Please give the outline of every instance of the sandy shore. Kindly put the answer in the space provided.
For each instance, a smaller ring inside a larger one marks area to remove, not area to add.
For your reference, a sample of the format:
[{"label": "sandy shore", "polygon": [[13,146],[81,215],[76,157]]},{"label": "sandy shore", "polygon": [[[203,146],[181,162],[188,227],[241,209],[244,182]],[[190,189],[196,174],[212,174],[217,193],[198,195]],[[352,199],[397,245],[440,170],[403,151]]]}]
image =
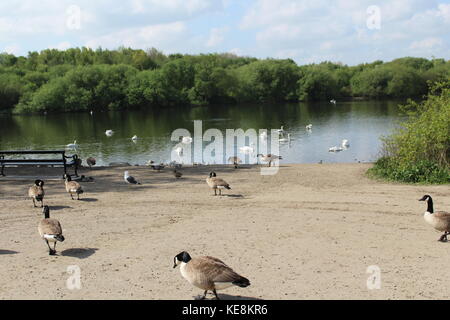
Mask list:
[{"label": "sandy shore", "polygon": [[[450,298],[446,285],[450,282],[450,273],[445,272],[450,261],[450,243],[438,243],[439,234],[424,222],[422,215],[426,208],[424,203],[416,200],[424,194],[432,194],[436,209],[450,210],[450,186],[417,186],[376,182],[364,176],[370,164],[316,164],[311,165],[284,165],[276,176],[260,176],[258,167],[235,169],[231,167],[199,167],[183,169],[184,177],[177,181],[168,170],[158,174],[145,167],[83,169],[81,173],[96,178],[94,183],[82,183],[85,190],[82,201],[72,201],[65,191],[63,180],[47,180],[45,202],[50,206],[52,217],[61,221],[66,241],[57,245],[57,256],[49,256],[44,242],[38,236],[37,225],[41,218],[41,209],[34,209],[31,200],[26,197],[30,180],[11,181],[0,177],[0,299],[192,299],[202,291],[190,286],[172,266],[174,256],[184,249],[195,255],[213,255],[223,260],[241,274],[249,278],[252,284],[247,288],[229,288],[221,293],[222,299],[407,299]],[[212,168],[232,186],[223,197],[214,197],[204,180]],[[67,266],[80,266],[82,290],[69,290],[66,286]],[[366,271],[373,264],[381,269],[381,289],[368,290],[366,282],[370,275]],[[144,183],[140,186],[126,185],[123,180],[124,169]]]}]

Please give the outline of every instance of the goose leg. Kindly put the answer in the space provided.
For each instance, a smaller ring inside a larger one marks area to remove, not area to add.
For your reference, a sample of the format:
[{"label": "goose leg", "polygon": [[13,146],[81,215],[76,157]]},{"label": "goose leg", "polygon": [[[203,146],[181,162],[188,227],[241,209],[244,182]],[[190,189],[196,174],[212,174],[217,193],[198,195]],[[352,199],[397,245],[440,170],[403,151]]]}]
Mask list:
[{"label": "goose leg", "polygon": [[213,292],[216,298],[216,300],[220,300],[220,299],[216,291],[216,289],[213,289]]},{"label": "goose leg", "polygon": [[80,197],[78,192],[77,195],[77,200],[80,200]]},{"label": "goose leg", "polygon": [[35,199],[33,198],[32,197],[34,207],[36,208],[37,207],[35,203]]},{"label": "goose leg", "polygon": [[56,252],[56,244],[58,243],[54,242],[53,250],[55,254]]},{"label": "goose leg", "polygon": [[72,193],[70,193],[71,199],[74,200]]},{"label": "goose leg", "polygon": [[216,197],[217,193],[217,189],[214,189],[215,195]]},{"label": "goose leg", "polygon": [[52,249],[51,248],[47,240],[45,239],[47,245],[49,249],[49,255],[54,255],[56,251]]}]

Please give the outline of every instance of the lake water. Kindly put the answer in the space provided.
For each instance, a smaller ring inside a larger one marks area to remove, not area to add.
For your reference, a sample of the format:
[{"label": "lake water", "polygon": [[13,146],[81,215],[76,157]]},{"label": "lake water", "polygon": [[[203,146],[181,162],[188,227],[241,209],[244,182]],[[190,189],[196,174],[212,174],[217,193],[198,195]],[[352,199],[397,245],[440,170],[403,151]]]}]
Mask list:
[{"label": "lake water", "polygon": [[[127,162],[131,164],[144,164],[151,159],[157,162],[169,162],[176,159],[173,150],[177,145],[177,141],[171,141],[172,131],[183,127],[194,134],[194,120],[202,120],[202,131],[213,128],[218,129],[225,135],[225,129],[269,129],[278,129],[283,125],[286,133],[290,133],[291,139],[290,143],[280,143],[279,152],[283,157],[282,163],[315,163],[321,160],[325,162],[338,162],[373,161],[378,157],[381,144],[380,136],[389,134],[401,118],[397,101],[357,101],[339,102],[335,105],[328,102],[312,103],[251,105],[236,105],[201,107],[157,108],[148,110],[94,113],[67,113],[61,114],[0,116],[0,150],[54,150],[65,149],[67,144],[77,141],[78,149],[67,153],[76,153],[83,159],[92,156],[96,158],[98,165],[107,165],[113,162]],[[209,143],[204,142],[202,148],[194,148],[194,145],[183,145],[185,158],[189,147],[196,161],[205,163],[222,162],[207,155],[202,159],[202,151]],[[333,153],[328,151],[329,147],[340,146],[343,139],[348,139],[350,148],[341,152]],[[250,160],[255,159],[240,153],[239,146],[251,144],[248,140],[233,148],[240,158]],[[263,150],[265,141],[258,138],[256,144]],[[104,132],[109,129],[114,131],[113,137],[107,137]],[[304,128],[310,123],[314,127],[309,131]],[[135,143],[131,139],[135,134],[139,138]],[[224,150],[223,159],[227,159],[228,155]]]}]

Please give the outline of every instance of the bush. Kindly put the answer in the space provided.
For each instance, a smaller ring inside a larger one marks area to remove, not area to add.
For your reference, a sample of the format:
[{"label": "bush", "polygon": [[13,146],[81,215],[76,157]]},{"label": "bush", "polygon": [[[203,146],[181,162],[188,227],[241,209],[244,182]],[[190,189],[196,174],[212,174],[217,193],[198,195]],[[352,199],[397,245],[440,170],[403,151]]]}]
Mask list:
[{"label": "bush", "polygon": [[421,103],[410,102],[402,108],[410,117],[390,136],[383,139],[383,157],[378,160],[369,172],[372,175],[402,182],[450,183],[450,80],[433,85],[426,100]]}]

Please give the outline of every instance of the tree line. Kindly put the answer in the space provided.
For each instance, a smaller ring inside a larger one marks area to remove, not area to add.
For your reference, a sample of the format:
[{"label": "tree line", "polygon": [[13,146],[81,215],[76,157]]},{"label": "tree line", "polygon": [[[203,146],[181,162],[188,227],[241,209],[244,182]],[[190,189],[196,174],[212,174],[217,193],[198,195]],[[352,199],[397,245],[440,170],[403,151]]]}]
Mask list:
[{"label": "tree line", "polygon": [[63,111],[132,109],[153,106],[189,105],[203,105],[227,103],[261,102],[309,101],[350,98],[368,98],[373,99],[390,98],[421,97],[428,93],[429,84],[450,79],[450,62],[443,59],[430,59],[407,57],[388,62],[378,61],[351,66],[339,63],[327,62],[298,66],[292,59],[258,59],[250,57],[240,57],[231,53],[193,55],[173,54],[167,55],[153,48],[146,51],[127,48],[120,48],[116,50],[92,49],[83,47],[64,50],[49,49],[38,52],[31,52],[26,56],[16,56],[6,53],[0,54],[0,111],[21,113]]}]

